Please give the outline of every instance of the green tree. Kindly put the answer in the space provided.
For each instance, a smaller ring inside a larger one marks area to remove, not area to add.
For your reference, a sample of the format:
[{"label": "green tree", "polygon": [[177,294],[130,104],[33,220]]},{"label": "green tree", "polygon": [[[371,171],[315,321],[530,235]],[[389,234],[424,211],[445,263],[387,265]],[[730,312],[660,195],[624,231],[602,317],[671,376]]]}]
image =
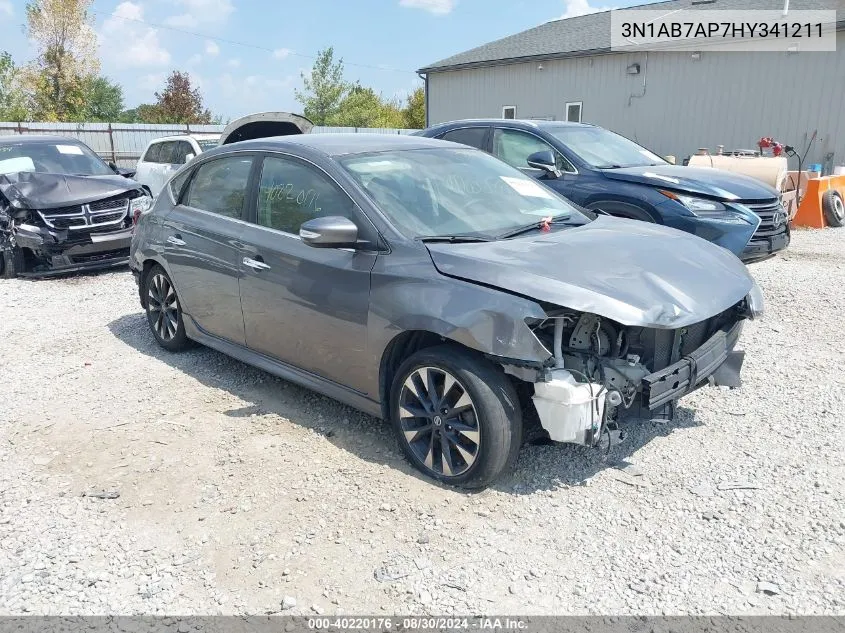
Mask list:
[{"label": "green tree", "polygon": [[106,77],[91,77],[85,83],[83,87],[85,102],[81,120],[99,122],[114,122],[119,120],[124,108],[122,87],[118,84],[110,82]]},{"label": "green tree", "polygon": [[316,125],[326,125],[338,114],[341,103],[352,88],[344,77],[343,59],[334,62],[334,55],[333,46],[318,52],[316,60],[308,76],[302,72],[303,91],[295,90],[296,99],[304,106],[304,115]]},{"label": "green tree", "polygon": [[0,55],[0,121],[25,121],[30,119],[26,96],[20,82],[20,70],[15,64],[10,54],[4,51]]},{"label": "green tree", "polygon": [[198,88],[192,86],[189,74],[174,70],[170,75],[162,92],[155,92],[157,102],[151,109],[143,106],[139,107],[139,116],[143,119],[158,119],[150,122],[194,124],[207,124],[211,122],[212,118],[211,112],[204,107],[202,96]]},{"label": "green tree", "polygon": [[137,123],[141,122],[138,116],[138,107],[135,108],[127,109],[121,112],[118,117],[118,122],[125,123]]},{"label": "green tree", "polygon": [[404,120],[404,127],[410,129],[423,129],[426,124],[425,99],[425,91],[423,87],[418,87],[408,96],[405,109],[403,110]]},{"label": "green tree", "polygon": [[382,106],[377,121],[378,125],[375,127],[392,128],[403,128],[405,117],[401,106],[401,102],[397,99],[383,99]]},{"label": "green tree", "polygon": [[79,120],[85,108],[85,83],[99,72],[96,44],[97,40],[89,10],[93,0],[32,0],[26,6],[27,25],[26,33],[38,50],[38,57],[27,69],[25,79],[32,99],[33,113],[36,117],[48,120]]},{"label": "green tree", "polygon": [[349,89],[347,94],[340,103],[335,114],[330,117],[326,123],[328,125],[346,127],[377,128],[401,128],[404,124],[404,117],[399,102],[383,98],[371,88],[362,86],[358,82]]},{"label": "green tree", "polygon": [[335,111],[323,124],[332,126],[351,127],[377,127],[376,123],[383,105],[381,98],[373,89],[364,87],[356,83],[339,103]]},{"label": "green tree", "polygon": [[140,104],[135,110],[135,122],[153,124],[166,122],[159,108],[154,104]]}]

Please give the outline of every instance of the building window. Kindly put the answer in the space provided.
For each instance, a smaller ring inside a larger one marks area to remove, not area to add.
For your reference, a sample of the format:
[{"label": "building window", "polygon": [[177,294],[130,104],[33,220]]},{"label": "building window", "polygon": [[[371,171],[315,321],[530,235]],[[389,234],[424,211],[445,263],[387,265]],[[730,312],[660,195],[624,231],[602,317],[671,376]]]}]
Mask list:
[{"label": "building window", "polygon": [[576,122],[580,123],[582,120],[582,102],[566,102],[566,120],[569,122]]},{"label": "building window", "polygon": [[516,106],[504,106],[502,110],[502,119],[510,119],[512,120],[516,118]]}]

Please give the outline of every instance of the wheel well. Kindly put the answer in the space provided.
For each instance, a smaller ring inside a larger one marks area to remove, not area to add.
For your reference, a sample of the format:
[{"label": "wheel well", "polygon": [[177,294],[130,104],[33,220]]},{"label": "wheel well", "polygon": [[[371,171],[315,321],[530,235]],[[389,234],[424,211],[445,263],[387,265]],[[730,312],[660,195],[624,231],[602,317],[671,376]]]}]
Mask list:
[{"label": "wheel well", "polygon": [[389,396],[392,383],[396,372],[404,360],[415,353],[423,349],[447,343],[477,353],[477,351],[433,332],[421,330],[405,331],[395,337],[387,346],[382,355],[379,374],[379,392],[383,419],[389,419]]},{"label": "wheel well", "polygon": [[146,281],[146,277],[151,269],[159,263],[154,260],[146,260],[144,263],[143,268],[140,274],[138,286],[139,290],[139,295],[142,307],[146,310],[146,296],[143,290]]},{"label": "wheel well", "polygon": [[[410,356],[423,349],[445,344],[466,350],[472,353],[481,355],[481,353],[467,346],[432,332],[421,330],[405,331],[397,336],[386,347],[381,359],[379,388],[382,416],[383,420],[390,420],[389,399],[392,383],[396,372],[404,361]],[[525,382],[508,375],[508,378],[516,391],[523,414],[528,416],[533,407],[531,399],[533,395],[533,384]]]},{"label": "wheel well", "polygon": [[617,200],[598,200],[587,205],[587,209],[597,209],[602,210],[615,217],[621,217],[656,223],[662,223],[658,216],[649,210],[634,204]]}]

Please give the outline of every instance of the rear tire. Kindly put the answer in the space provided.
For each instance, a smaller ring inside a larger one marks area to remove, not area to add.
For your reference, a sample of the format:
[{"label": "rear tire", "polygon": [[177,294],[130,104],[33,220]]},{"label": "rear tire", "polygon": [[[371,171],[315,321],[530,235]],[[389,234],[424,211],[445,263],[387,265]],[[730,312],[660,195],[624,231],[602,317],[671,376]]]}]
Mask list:
[{"label": "rear tire", "polygon": [[17,246],[13,246],[9,248],[4,248],[0,253],[0,278],[7,279],[11,279],[16,277],[21,273],[25,272],[25,259],[23,250]]},{"label": "rear tire", "polygon": [[172,352],[182,351],[190,347],[191,343],[186,334],[181,307],[178,296],[170,278],[161,266],[155,265],[149,270],[144,279],[144,295],[147,319],[152,333],[158,344],[165,349]]},{"label": "rear tire", "polygon": [[491,484],[515,463],[522,440],[522,415],[517,395],[511,382],[503,372],[481,356],[451,345],[444,345],[421,350],[407,359],[397,371],[391,389],[391,421],[401,449],[411,464],[428,476],[444,483],[469,489],[482,489]]},{"label": "rear tire", "polygon": [[845,205],[839,193],[833,190],[829,190],[822,196],[822,208],[827,224],[832,227],[842,227],[845,223]]}]

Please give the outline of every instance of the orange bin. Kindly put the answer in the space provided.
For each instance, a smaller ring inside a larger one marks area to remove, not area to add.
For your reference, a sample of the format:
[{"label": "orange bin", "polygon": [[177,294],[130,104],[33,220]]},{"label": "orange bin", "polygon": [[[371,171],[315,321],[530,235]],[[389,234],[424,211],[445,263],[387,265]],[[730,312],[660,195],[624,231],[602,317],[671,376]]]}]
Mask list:
[{"label": "orange bin", "polygon": [[806,188],[796,214],[792,221],[793,226],[817,228],[823,228],[827,226],[822,207],[822,196],[831,189],[838,191],[841,197],[845,200],[845,175],[837,175],[806,179]]}]

